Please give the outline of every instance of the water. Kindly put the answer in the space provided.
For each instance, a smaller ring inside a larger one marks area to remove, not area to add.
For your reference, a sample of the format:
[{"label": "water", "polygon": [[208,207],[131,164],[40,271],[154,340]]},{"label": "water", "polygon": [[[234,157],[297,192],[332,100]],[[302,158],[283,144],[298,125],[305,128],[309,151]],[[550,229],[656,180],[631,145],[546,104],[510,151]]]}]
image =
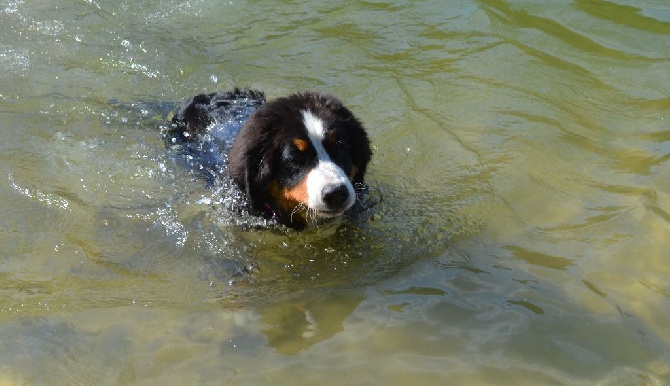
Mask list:
[{"label": "water", "polygon": [[[670,380],[670,237],[670,6],[664,1],[523,1],[517,0],[301,2],[120,1],[0,1],[0,254],[0,383],[37,384],[627,384],[668,384]],[[249,226],[250,217],[232,215],[229,191],[184,167],[164,145],[159,131],[177,102],[196,93],[230,89],[235,86],[263,89],[270,98],[310,88],[338,95],[367,126],[376,153],[367,178],[379,202],[370,218],[323,226],[301,233]]]}]

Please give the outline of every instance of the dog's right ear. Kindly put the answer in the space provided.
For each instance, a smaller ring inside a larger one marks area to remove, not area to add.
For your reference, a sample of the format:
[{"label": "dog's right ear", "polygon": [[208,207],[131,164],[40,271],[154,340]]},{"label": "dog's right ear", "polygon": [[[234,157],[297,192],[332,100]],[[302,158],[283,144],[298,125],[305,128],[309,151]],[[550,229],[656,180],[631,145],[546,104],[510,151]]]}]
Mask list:
[{"label": "dog's right ear", "polygon": [[270,183],[270,178],[271,160],[267,154],[260,154],[260,152],[253,153],[249,152],[246,159],[244,174],[243,189],[247,198],[254,210],[258,211],[262,211],[271,198],[267,190]]}]

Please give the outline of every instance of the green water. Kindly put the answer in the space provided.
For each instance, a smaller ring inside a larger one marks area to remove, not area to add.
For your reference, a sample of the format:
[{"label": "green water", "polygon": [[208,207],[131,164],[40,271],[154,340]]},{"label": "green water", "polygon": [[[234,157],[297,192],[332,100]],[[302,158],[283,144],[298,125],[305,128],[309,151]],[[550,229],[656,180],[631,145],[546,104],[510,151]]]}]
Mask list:
[{"label": "green water", "polygon": [[[0,1],[0,384],[347,384],[654,385],[670,383],[670,63],[670,5],[666,0],[558,1],[487,0],[437,1],[136,1]],[[301,233],[241,228],[227,208],[226,193],[212,188],[175,162],[161,140],[159,126],[167,120],[174,103],[195,93],[229,89],[237,85],[262,89],[272,98],[308,88],[337,94],[366,125],[376,151],[367,181],[381,201],[368,221],[327,226]]]}]

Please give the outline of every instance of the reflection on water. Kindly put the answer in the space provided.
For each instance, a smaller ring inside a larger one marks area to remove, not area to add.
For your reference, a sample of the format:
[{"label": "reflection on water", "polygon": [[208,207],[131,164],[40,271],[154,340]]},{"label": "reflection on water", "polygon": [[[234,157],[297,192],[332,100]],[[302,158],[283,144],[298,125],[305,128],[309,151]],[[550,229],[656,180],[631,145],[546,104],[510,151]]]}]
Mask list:
[{"label": "reflection on water", "polygon": [[[108,383],[367,384],[662,384],[670,379],[670,289],[667,283],[670,222],[670,9],[664,1],[571,1],[470,0],[462,2],[302,2],[124,1],[108,3],[0,1],[0,163],[0,298],[0,383]],[[224,183],[208,183],[165,148],[160,134],[177,102],[196,93],[225,90],[235,86],[263,89],[270,98],[307,88],[338,94],[367,126],[376,152],[368,177],[374,212],[297,233],[273,226],[231,208],[231,191]]]},{"label": "reflection on water", "polygon": [[345,292],[321,294],[307,296],[296,301],[278,303],[260,311],[261,321],[265,327],[261,330],[267,336],[268,344],[281,353],[288,354],[295,354],[300,351],[307,348],[320,341],[327,339],[344,330],[343,322],[355,309],[364,298],[362,294],[349,294]]}]

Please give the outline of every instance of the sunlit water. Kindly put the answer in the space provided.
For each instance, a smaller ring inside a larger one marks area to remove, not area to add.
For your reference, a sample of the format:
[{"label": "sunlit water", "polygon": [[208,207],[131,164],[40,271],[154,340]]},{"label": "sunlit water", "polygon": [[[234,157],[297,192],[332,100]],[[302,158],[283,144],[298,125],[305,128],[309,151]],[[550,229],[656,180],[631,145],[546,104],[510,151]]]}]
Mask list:
[{"label": "sunlit water", "polygon": [[[670,374],[670,5],[665,0],[563,1],[487,0],[396,2],[53,1],[0,1],[0,253],[0,384],[614,384],[669,384]],[[237,198],[224,180],[208,181],[162,141],[161,132],[177,102],[196,93],[230,89],[236,85],[263,89],[270,99],[307,88],[337,94],[365,123],[376,151],[367,179],[375,205],[371,213],[297,233],[273,226],[236,209]]]}]

